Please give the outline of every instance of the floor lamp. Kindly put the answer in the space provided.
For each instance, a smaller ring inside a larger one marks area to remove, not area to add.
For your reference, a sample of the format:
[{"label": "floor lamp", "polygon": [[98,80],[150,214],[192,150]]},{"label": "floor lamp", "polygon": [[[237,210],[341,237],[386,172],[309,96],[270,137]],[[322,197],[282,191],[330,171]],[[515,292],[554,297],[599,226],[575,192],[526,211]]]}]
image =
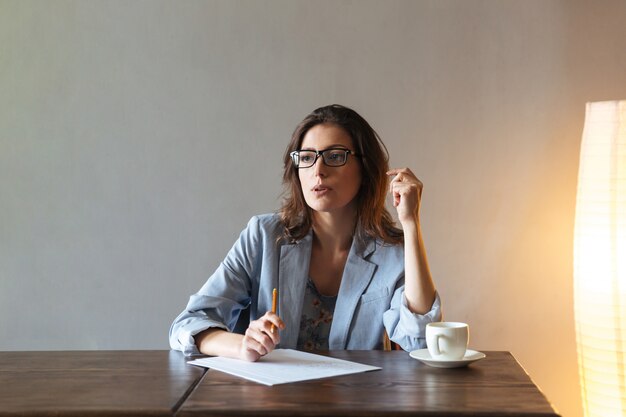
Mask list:
[{"label": "floor lamp", "polygon": [[574,304],[579,372],[584,412],[587,417],[626,416],[626,101],[587,102],[585,121],[581,145],[574,236]]}]

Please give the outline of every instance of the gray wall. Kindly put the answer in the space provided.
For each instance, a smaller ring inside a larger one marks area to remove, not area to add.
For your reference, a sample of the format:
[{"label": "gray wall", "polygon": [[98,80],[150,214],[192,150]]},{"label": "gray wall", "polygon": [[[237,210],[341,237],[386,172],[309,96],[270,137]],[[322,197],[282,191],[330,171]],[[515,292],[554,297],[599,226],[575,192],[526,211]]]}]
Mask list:
[{"label": "gray wall", "polygon": [[626,98],[626,3],[622,1],[305,1],[0,1],[0,350],[97,349],[167,349],[167,327],[221,260],[251,215],[276,210],[280,200],[281,155],[293,128],[312,108],[334,102],[352,106],[371,122],[388,145],[393,167],[410,166],[425,183],[422,218],[432,270],[445,306],[445,319],[470,322],[473,349],[511,350],[565,417],[580,416],[572,300],[572,235],[579,147],[586,101]]}]

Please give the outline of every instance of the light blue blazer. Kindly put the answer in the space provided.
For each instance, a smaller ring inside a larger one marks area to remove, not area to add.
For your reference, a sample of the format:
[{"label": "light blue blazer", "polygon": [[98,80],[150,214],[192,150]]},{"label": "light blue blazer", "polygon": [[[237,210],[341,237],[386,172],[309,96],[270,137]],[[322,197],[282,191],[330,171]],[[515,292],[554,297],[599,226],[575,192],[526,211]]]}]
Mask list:
[{"label": "light blue blazer", "polygon": [[[293,245],[277,239],[282,235],[282,225],[276,213],[253,217],[220,266],[197,293],[191,296],[186,308],[174,321],[170,329],[169,338],[171,348],[189,355],[199,354],[193,336],[212,327],[242,332],[250,321],[259,318],[272,308],[272,288],[279,288],[278,313],[287,326],[281,331],[279,348],[296,348],[312,246],[312,232]],[[382,348],[383,330],[386,329],[390,339],[407,351],[425,348],[425,327],[427,323],[441,320],[441,304],[438,294],[430,311],[424,315],[414,314],[407,308],[404,296],[404,253],[402,245],[385,245],[373,238],[361,244],[354,238],[345,267],[337,299],[329,336],[329,349],[369,350]],[[249,314],[244,323],[237,323],[245,308]]]}]

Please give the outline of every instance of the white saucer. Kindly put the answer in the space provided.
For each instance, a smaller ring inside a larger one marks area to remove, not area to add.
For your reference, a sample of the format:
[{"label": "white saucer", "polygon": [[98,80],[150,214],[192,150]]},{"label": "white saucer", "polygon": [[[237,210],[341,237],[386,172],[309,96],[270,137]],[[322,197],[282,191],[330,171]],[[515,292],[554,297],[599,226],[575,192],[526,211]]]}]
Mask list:
[{"label": "white saucer", "polygon": [[473,350],[467,349],[467,350],[463,358],[458,360],[443,360],[433,359],[427,349],[421,349],[410,352],[410,356],[432,367],[445,368],[453,368],[466,366],[473,362],[480,360],[486,357],[486,354]]}]

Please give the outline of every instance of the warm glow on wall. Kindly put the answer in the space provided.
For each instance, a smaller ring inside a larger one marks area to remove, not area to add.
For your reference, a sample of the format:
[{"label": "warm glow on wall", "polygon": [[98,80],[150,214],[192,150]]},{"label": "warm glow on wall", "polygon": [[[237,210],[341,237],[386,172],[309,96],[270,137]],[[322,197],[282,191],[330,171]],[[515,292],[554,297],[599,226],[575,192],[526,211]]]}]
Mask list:
[{"label": "warm glow on wall", "polygon": [[583,405],[586,416],[626,416],[626,101],[587,103],[586,115],[581,147],[575,225],[574,256],[574,297],[578,358]]}]

